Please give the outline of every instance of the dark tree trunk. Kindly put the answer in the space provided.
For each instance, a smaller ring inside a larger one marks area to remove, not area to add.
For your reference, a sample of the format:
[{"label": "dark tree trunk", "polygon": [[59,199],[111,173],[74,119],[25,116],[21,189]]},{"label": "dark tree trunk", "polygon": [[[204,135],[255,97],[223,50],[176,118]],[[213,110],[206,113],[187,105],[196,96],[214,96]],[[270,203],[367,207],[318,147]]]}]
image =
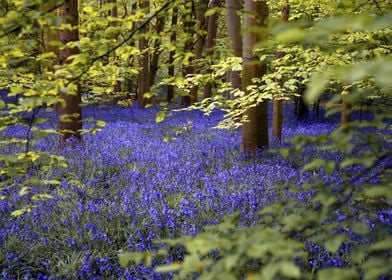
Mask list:
[{"label": "dark tree trunk", "polygon": [[[159,38],[154,40],[153,47],[153,53],[150,61],[150,88],[154,85],[157,72],[158,71],[159,59],[161,52],[159,49],[161,42],[161,41],[160,37]],[[158,17],[157,20],[156,29],[156,33],[159,35],[163,30],[165,25],[166,17]]]},{"label": "dark tree trunk", "polygon": [[[81,132],[82,126],[82,111],[80,106],[81,100],[80,85],[76,85],[76,91],[72,94],[61,94],[61,97],[65,103],[58,105],[59,123],[59,131],[62,132],[62,140],[63,144],[67,140],[73,137],[80,141],[82,140]],[[66,23],[76,27],[78,26],[78,0],[67,0],[59,10],[60,16],[63,16]],[[79,40],[79,31],[77,27],[76,29],[71,30],[66,30],[59,32],[59,40],[64,44],[70,42]],[[74,48],[67,48],[59,50],[59,63],[64,64],[69,63],[69,57],[78,53],[78,49]]]},{"label": "dark tree trunk", "polygon": [[[230,43],[230,48],[234,56],[238,57],[242,57],[242,48],[241,25],[241,19],[239,13],[241,4],[241,0],[226,0],[226,9],[227,19],[228,35]],[[231,87],[234,89],[241,89],[241,80],[240,71],[230,71],[228,74],[228,79],[231,83]],[[234,98],[231,94],[229,98]]]},{"label": "dark tree trunk", "polygon": [[[150,88],[149,73],[149,56],[147,52],[148,44],[148,40],[145,35],[148,31],[148,27],[146,26],[140,30],[139,48],[141,52],[139,59],[139,65],[141,69],[139,73],[138,86],[138,108],[145,108],[148,100],[143,95],[148,92]],[[148,12],[150,4],[148,0],[141,0],[140,8],[141,8]]]},{"label": "dark tree trunk", "polygon": [[[260,78],[266,73],[266,65],[261,63],[258,57],[254,53],[253,49],[256,44],[266,39],[266,34],[260,33],[260,30],[253,31],[252,27],[259,26],[266,26],[266,22],[268,17],[268,7],[266,1],[261,1],[245,0],[244,11],[244,28],[245,30],[243,42],[243,66],[242,75],[243,91],[248,95],[248,86],[253,85],[253,78],[257,77]],[[268,147],[269,138],[268,135],[268,103],[266,100],[247,110],[245,116],[249,121],[243,124],[242,133],[242,148],[245,153],[249,155],[256,156],[258,149],[260,149]]]},{"label": "dark tree trunk", "polygon": [[[168,71],[168,77],[170,78],[174,77],[175,73],[174,61],[175,51],[176,50],[172,50],[169,54],[169,59],[168,64],[169,62]],[[174,95],[174,87],[173,85],[169,85],[167,91],[167,102],[170,103],[173,101]],[[171,26],[174,27],[177,25],[178,15],[178,10],[177,8],[173,8],[172,15]],[[171,44],[174,44],[176,40],[176,32],[174,31],[173,30],[170,38]]]},{"label": "dark tree trunk", "polygon": [[341,125],[343,126],[348,124],[351,120],[351,105],[347,100],[347,96],[342,96],[341,109]]},{"label": "dark tree trunk", "polygon": [[[214,14],[208,17],[208,22],[207,35],[205,47],[205,55],[207,60],[210,61],[212,60],[213,48],[215,44],[215,40],[217,32],[218,20],[218,15],[219,14],[215,13]],[[211,82],[209,82],[205,85],[203,93],[203,98],[208,98],[212,96],[212,86],[213,86]],[[214,8],[218,6],[220,1],[218,0],[213,0],[210,8]],[[207,67],[207,74],[212,73],[211,67]]]},{"label": "dark tree trunk", "polygon": [[295,112],[297,119],[297,121],[302,121],[308,118],[309,114],[309,109],[304,99],[304,95],[306,88],[305,86],[301,86],[298,91],[299,96],[295,97]]},{"label": "dark tree trunk", "polygon": [[[282,99],[278,98],[274,98],[273,103],[273,109],[272,130],[272,137],[275,139],[281,140],[282,138],[282,128],[283,110],[283,106]],[[285,5],[282,9],[282,21],[287,22],[289,18],[289,15],[290,9],[289,5]],[[277,59],[281,58],[285,56],[284,52],[281,51],[277,53]],[[280,84],[282,84],[282,81],[276,81]]]}]

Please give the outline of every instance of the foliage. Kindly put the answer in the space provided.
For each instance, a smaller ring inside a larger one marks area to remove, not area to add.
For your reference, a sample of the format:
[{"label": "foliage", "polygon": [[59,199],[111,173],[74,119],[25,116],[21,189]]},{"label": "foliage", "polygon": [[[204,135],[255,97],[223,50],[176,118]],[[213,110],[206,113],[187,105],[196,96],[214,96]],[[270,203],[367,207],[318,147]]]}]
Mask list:
[{"label": "foliage", "polygon": [[[100,1],[80,1],[80,40],[63,45],[59,40],[48,40],[48,34],[71,29],[55,11],[63,1],[0,1],[0,89],[5,89],[0,98],[0,266],[3,279],[67,277],[90,278],[155,278],[178,277],[271,279],[275,278],[374,279],[390,276],[391,250],[391,138],[390,115],[380,112],[381,106],[369,108],[369,121],[353,121],[327,135],[335,126],[328,121],[299,125],[286,118],[286,137],[297,136],[275,153],[264,151],[262,159],[244,159],[238,152],[238,131],[209,130],[209,126],[238,127],[242,121],[243,112],[265,99],[288,99],[300,95],[307,86],[307,100],[314,101],[326,91],[336,95],[328,104],[332,108],[328,114],[340,111],[339,103],[343,95],[353,107],[367,99],[375,99],[387,104],[391,91],[391,12],[388,0],[368,1],[270,1],[270,41],[258,45],[256,53],[268,67],[268,73],[256,80],[257,84],[246,97],[240,90],[232,90],[224,80],[227,70],[241,70],[241,58],[232,57],[227,49],[227,38],[219,38],[213,54],[197,60],[187,44],[205,31],[196,28],[193,1],[153,1],[150,14],[141,9],[128,11],[128,1],[119,1],[119,17],[109,15],[115,3],[100,5]],[[83,117],[84,146],[71,141],[62,147],[58,146],[57,116],[52,108],[64,102],[60,94],[75,94],[80,84],[83,91],[83,104],[102,103],[131,94],[123,89],[113,93],[116,83],[136,79],[140,66],[135,60],[141,54],[136,41],[143,36],[151,39],[147,53],[162,52],[158,83],[145,95],[152,98],[168,85],[176,86],[178,95],[188,95],[191,89],[211,82],[216,86],[215,95],[188,109],[200,108],[212,116],[204,117],[195,112],[170,113],[165,110],[138,111],[135,117],[133,108],[106,110],[101,115],[109,125],[102,132],[105,122],[96,120],[96,107],[84,111],[89,117]],[[157,15],[169,18],[172,7],[177,7],[181,23],[190,22],[192,27],[165,27],[161,33],[137,33],[142,24],[156,25]],[[59,64],[53,47],[64,48],[76,47],[79,51],[68,64]],[[162,73],[169,66],[165,61],[171,50],[176,50],[174,78]],[[287,2],[291,8],[290,23],[280,24],[279,10]],[[198,67],[197,74],[184,76],[182,67]],[[215,13],[224,14],[221,8],[206,10],[206,16]],[[169,40],[172,33],[177,35],[176,45]],[[156,48],[151,43],[161,38],[161,45]],[[226,111],[223,121],[216,108]],[[135,264],[141,261],[158,268]],[[237,98],[228,101],[230,91]],[[275,58],[278,52],[285,53],[281,58]]]},{"label": "foliage", "polygon": [[[210,226],[195,236],[186,236],[176,239],[160,241],[170,247],[183,247],[185,252],[181,261],[157,267],[157,271],[178,271],[177,276],[182,279],[194,276],[203,279],[236,279],[244,277],[251,279],[315,279],[334,279],[375,279],[386,277],[392,273],[390,267],[392,242],[390,228],[391,197],[390,192],[392,155],[389,148],[390,140],[390,126],[391,114],[374,110],[370,121],[365,122],[355,121],[338,128],[330,134],[311,137],[299,135],[292,140],[294,145],[281,151],[289,159],[288,164],[302,168],[303,178],[298,182],[292,181],[266,189],[277,193],[278,198],[262,209],[255,218],[256,225],[248,228],[238,223],[237,216],[231,216],[218,225]],[[296,23],[277,27],[274,32],[278,42],[285,44],[300,43],[301,47],[294,46],[286,50],[286,59],[292,59],[293,50],[301,51],[300,63],[290,69],[295,71],[304,65],[307,72],[301,81],[306,84],[309,80],[306,98],[310,101],[318,98],[328,85],[343,95],[348,95],[349,104],[358,104],[365,98],[373,98],[382,93],[390,97],[391,82],[390,51],[387,43],[373,42],[374,38],[380,38],[384,42],[388,42],[387,38],[376,34],[389,34],[390,13],[372,16],[355,15],[347,22],[347,16],[317,19],[308,29],[295,27]],[[229,118],[241,116],[244,110],[262,98],[268,98],[268,90],[276,91],[278,86],[275,81],[284,77],[279,70],[262,78],[259,90],[255,90],[251,97],[242,96],[233,102],[235,110],[229,113]],[[299,157],[311,153],[313,149],[317,151],[309,162],[297,162]],[[129,254],[126,259],[139,261],[152,255]],[[329,101],[332,106],[340,100],[339,96]],[[355,44],[361,38],[360,47]],[[330,114],[342,110],[332,110]],[[161,252],[152,256],[162,256]],[[368,52],[362,50],[363,45]],[[303,64],[302,57],[307,63]]]}]

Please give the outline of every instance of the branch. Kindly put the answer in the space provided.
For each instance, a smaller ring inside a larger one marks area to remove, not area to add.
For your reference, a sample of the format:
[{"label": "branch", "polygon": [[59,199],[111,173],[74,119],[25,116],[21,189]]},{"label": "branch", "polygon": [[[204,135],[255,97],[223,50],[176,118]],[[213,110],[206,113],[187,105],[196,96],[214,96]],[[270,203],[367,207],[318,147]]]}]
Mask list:
[{"label": "branch", "polygon": [[67,86],[74,82],[78,80],[85,74],[89,71],[89,70],[94,64],[94,63],[103,58],[109,54],[113,52],[131,40],[136,33],[147,25],[159,14],[165,10],[168,9],[171,4],[177,0],[169,0],[162,6],[156,11],[149,16],[144,22],[130,32],[130,34],[124,40],[108,50],[104,53],[98,56],[97,56],[91,60],[89,65],[78,75],[74,78],[70,79],[66,85],[64,86]]},{"label": "branch", "polygon": [[[4,33],[0,35],[0,39],[13,33],[21,29],[22,28],[24,23],[19,23]],[[45,14],[50,13],[61,7],[64,3],[62,3],[55,6],[54,6],[47,10],[42,12],[41,15]],[[30,19],[29,17],[27,22],[32,21],[31,17]]]}]

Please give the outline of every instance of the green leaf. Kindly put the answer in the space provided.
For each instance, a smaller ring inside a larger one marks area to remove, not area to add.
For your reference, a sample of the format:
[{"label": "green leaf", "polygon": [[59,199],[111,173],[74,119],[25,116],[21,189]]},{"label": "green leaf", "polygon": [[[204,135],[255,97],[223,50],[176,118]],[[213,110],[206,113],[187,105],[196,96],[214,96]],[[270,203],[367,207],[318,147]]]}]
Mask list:
[{"label": "green leaf", "polygon": [[289,262],[282,262],[280,267],[280,271],[282,275],[287,277],[289,278],[293,278],[297,279],[300,278],[301,274],[299,267]]},{"label": "green leaf", "polygon": [[333,253],[337,251],[342,243],[345,239],[344,236],[340,235],[336,236],[335,236],[330,239],[328,239],[325,243],[325,247],[329,252]]},{"label": "green leaf", "polygon": [[178,263],[173,263],[173,264],[158,266],[155,271],[158,272],[164,273],[167,272],[176,271],[180,269],[181,267],[182,266]]},{"label": "green leaf", "polygon": [[19,195],[21,196],[25,196],[23,195],[29,194],[30,190],[28,187],[21,187],[23,188],[19,191]]},{"label": "green leaf", "polygon": [[374,186],[376,187],[370,186],[365,189],[364,194],[367,197],[373,198],[378,197],[384,197],[390,199],[392,199],[392,193],[390,189],[386,186]]},{"label": "green leaf", "polygon": [[281,43],[286,44],[294,43],[302,41],[305,36],[305,32],[299,29],[295,28],[296,29],[292,29],[286,30],[278,34],[276,38],[277,42]]},{"label": "green leaf", "polygon": [[90,6],[86,6],[88,7],[85,7],[81,10],[84,12],[90,15],[93,14],[94,14],[94,8]]},{"label": "green leaf", "polygon": [[281,155],[285,158],[287,158],[289,156],[290,150],[288,149],[280,149],[279,151]]},{"label": "green leaf", "polygon": [[156,115],[156,121],[157,123],[161,122],[166,118],[167,112],[165,111],[159,111]]},{"label": "green leaf", "polygon": [[96,123],[97,126],[100,127],[105,127],[106,126],[106,122],[101,120],[97,120]]},{"label": "green leaf", "polygon": [[4,109],[6,107],[6,103],[1,99],[0,100],[0,110]]},{"label": "green leaf", "polygon": [[131,261],[133,260],[132,255],[130,252],[122,252],[118,254],[119,260],[120,265],[124,268],[126,268]]},{"label": "green leaf", "polygon": [[205,13],[205,17],[207,17],[213,15],[217,12],[217,8],[210,8],[212,9],[208,9]]},{"label": "green leaf", "polygon": [[317,275],[317,279],[320,280],[332,280],[330,279],[337,280],[353,280],[360,279],[358,273],[353,269],[332,268],[327,268],[329,269],[324,269],[319,271]]},{"label": "green leaf", "polygon": [[324,72],[322,73],[317,73],[313,75],[312,76],[305,93],[305,101],[309,103],[313,102],[318,99],[318,98],[322,93],[329,81],[330,76],[329,76],[328,72]]}]

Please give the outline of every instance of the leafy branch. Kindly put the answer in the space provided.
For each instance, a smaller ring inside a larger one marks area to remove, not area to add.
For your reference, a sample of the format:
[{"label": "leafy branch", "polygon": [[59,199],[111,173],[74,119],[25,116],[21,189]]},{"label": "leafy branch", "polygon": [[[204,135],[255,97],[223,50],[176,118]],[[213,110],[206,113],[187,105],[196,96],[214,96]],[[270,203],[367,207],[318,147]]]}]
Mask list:
[{"label": "leafy branch", "polygon": [[131,40],[136,33],[147,25],[156,17],[162,12],[170,8],[171,4],[177,0],[169,0],[157,10],[148,16],[147,19],[131,31],[129,35],[122,41],[106,51],[106,52],[93,58],[94,59],[90,60],[89,65],[78,75],[67,82],[66,85],[67,86],[74,82],[79,80],[82,76],[88,72],[89,70],[95,63],[96,62],[105,57],[109,54],[115,51],[122,46]]}]

